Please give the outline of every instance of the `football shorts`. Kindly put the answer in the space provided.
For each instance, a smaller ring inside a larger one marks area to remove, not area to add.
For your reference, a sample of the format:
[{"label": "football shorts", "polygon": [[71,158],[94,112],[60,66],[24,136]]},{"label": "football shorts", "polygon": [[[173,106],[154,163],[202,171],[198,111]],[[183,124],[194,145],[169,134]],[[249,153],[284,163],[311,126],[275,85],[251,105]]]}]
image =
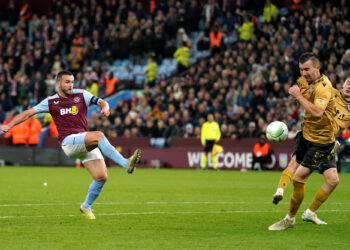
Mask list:
[{"label": "football shorts", "polygon": [[61,146],[64,152],[68,157],[76,159],[81,159],[82,163],[93,160],[100,159],[104,159],[104,158],[102,154],[98,147],[89,152],[86,148],[85,146],[85,142],[84,140],[87,133],[88,132],[81,132],[83,133],[72,134],[68,136],[62,141],[62,145]]}]

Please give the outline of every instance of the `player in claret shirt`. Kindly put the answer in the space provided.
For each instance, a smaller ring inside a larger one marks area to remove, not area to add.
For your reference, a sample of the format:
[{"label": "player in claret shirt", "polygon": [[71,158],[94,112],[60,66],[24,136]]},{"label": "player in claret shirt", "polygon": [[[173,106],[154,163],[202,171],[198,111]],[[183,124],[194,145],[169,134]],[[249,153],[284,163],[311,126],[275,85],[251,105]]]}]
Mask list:
[{"label": "player in claret shirt", "polygon": [[57,94],[48,97],[34,107],[29,109],[18,115],[2,128],[3,132],[8,132],[12,127],[26,120],[37,113],[46,112],[50,113],[57,127],[59,135],[58,139],[65,154],[70,158],[80,159],[93,178],[93,181],[89,188],[87,196],[85,200],[80,207],[80,211],[89,219],[96,219],[90,207],[100,194],[107,179],[107,169],[101,151],[107,157],[126,169],[126,173],[133,173],[136,164],[140,159],[140,149],[136,149],[133,155],[128,159],[124,158],[110,143],[101,131],[87,131],[87,120],[86,116],[88,107],[91,103],[102,107],[100,112],[102,116],[109,116],[110,112],[108,103],[84,90],[78,89],[73,89],[74,83],[74,77],[72,73],[68,71],[61,71],[57,76],[56,84],[59,90]]}]

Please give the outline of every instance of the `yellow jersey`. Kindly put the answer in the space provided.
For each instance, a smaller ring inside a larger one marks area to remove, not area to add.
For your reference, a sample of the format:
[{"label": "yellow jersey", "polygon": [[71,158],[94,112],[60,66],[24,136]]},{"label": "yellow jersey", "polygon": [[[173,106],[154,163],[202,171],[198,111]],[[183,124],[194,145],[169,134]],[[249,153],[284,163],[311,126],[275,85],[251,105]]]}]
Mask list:
[{"label": "yellow jersey", "polygon": [[[334,133],[335,137],[337,136],[348,127],[350,126],[350,101],[347,101],[343,96],[340,91],[334,88],[333,89],[333,93],[335,100],[335,114],[333,126],[334,126]],[[298,83],[298,85],[303,96],[309,94],[309,85],[305,79],[306,78],[299,78]]]},{"label": "yellow jersey", "polygon": [[212,122],[207,121],[202,125],[201,132],[201,141],[202,145],[205,145],[205,141],[208,140],[220,140],[221,136],[221,133],[220,128],[218,123],[214,121]]},{"label": "yellow jersey", "polygon": [[334,142],[335,138],[335,127],[334,123],[335,111],[335,104],[333,88],[331,83],[325,74],[320,76],[320,77],[311,83],[308,83],[304,77],[300,77],[298,80],[298,85],[302,93],[305,98],[316,106],[324,111],[322,117],[313,117],[309,112],[305,111],[305,115],[302,128],[304,138],[309,141],[316,143],[322,144],[326,144]]},{"label": "yellow jersey", "polygon": [[335,136],[339,135],[344,130],[348,127],[350,126],[350,101],[345,100],[345,99],[339,90],[335,89],[333,89],[335,100],[335,129],[334,127],[335,132]]}]

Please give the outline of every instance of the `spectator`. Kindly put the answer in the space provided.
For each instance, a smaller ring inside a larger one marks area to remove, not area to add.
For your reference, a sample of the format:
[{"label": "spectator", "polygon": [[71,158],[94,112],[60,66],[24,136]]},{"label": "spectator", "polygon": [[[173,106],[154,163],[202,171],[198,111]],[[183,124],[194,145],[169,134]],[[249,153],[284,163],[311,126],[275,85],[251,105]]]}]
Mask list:
[{"label": "spectator", "polygon": [[191,123],[187,123],[185,127],[184,138],[190,138],[195,136],[194,131],[193,125]]},{"label": "spectator", "polygon": [[156,126],[152,131],[150,143],[152,147],[159,147],[161,148],[166,146],[166,141],[164,137],[166,127],[165,129],[165,127],[164,122],[160,119],[159,119]]},{"label": "spectator", "polygon": [[39,103],[40,102],[44,99],[46,98],[46,84],[44,80],[40,71],[37,71],[35,74],[35,78],[30,82],[29,89],[29,93],[30,93],[32,97],[31,97],[33,104]]},{"label": "spectator", "polygon": [[149,60],[149,62],[146,68],[145,67],[146,80],[146,84],[150,87],[154,87],[155,85],[156,80],[158,72],[158,68],[157,63],[156,63],[154,58],[152,57],[150,57]]},{"label": "spectator", "polygon": [[180,74],[184,71],[188,69],[189,63],[189,59],[191,55],[191,52],[189,48],[189,44],[187,44],[184,42],[181,47],[176,50],[174,54],[174,58],[176,58],[177,62],[177,73]]},{"label": "spectator", "polygon": [[240,39],[244,41],[249,41],[251,40],[254,33],[254,28],[252,22],[247,18],[249,17],[244,17],[244,21],[242,25],[240,26],[238,30],[240,34]]},{"label": "spectator", "polygon": [[84,74],[84,80],[87,81],[97,82],[98,81],[98,77],[96,72],[95,72],[91,66],[87,66],[89,67],[86,67],[86,72]]},{"label": "spectator", "polygon": [[77,50],[73,47],[72,46],[69,55],[68,53],[67,59],[69,63],[70,66],[69,67],[70,70],[75,76],[77,72],[81,70],[81,66],[83,59],[83,57],[80,51],[81,50]]},{"label": "spectator", "polygon": [[204,35],[205,34],[201,34],[201,36],[200,34],[197,40],[197,47],[198,51],[208,51],[210,47],[210,43]]},{"label": "spectator", "polygon": [[28,131],[27,144],[30,146],[37,146],[39,143],[39,137],[42,129],[42,125],[40,121],[38,120],[36,116],[33,116],[28,119]]},{"label": "spectator", "polygon": [[177,47],[179,48],[183,46],[183,44],[187,44],[189,42],[189,38],[187,34],[185,32],[184,28],[179,28],[177,32]]},{"label": "spectator", "polygon": [[266,139],[266,135],[263,133],[261,133],[259,137],[259,142],[254,145],[253,149],[253,153],[252,170],[255,170],[255,164],[259,162],[261,170],[267,170],[267,164],[270,158],[272,153],[270,144],[268,143]]},{"label": "spectator", "polygon": [[182,132],[180,128],[176,123],[176,120],[172,117],[170,117],[169,120],[169,124],[166,129],[164,133],[164,136],[167,140],[169,144],[169,139],[173,137],[180,137],[182,136]]},{"label": "spectator", "polygon": [[105,92],[106,96],[108,96],[114,93],[115,91],[115,86],[118,84],[119,80],[115,78],[113,73],[111,70],[108,75],[108,80],[107,78],[105,82],[106,86]]},{"label": "spectator", "polygon": [[223,47],[223,43],[224,35],[219,29],[219,25],[217,24],[216,26],[215,24],[212,30],[209,35],[210,39],[210,46],[212,55],[213,55],[220,52],[220,51],[224,49]]},{"label": "spectator", "polygon": [[26,121],[13,127],[10,131],[5,134],[5,138],[12,138],[12,144],[18,146],[22,146],[27,144],[27,140],[29,131],[29,120]]},{"label": "spectator", "polygon": [[266,2],[263,11],[263,19],[264,23],[272,23],[276,22],[277,18],[278,10],[276,6],[272,3],[271,4],[271,0],[266,0]]},{"label": "spectator", "polygon": [[93,80],[89,80],[85,81],[87,82],[87,87],[85,89],[93,95],[96,96],[98,96],[98,92],[99,92],[97,83],[92,81]]},{"label": "spectator", "polygon": [[146,124],[141,126],[140,132],[141,136],[147,137],[151,137],[152,134],[154,129],[153,119],[147,119],[146,122]]},{"label": "spectator", "polygon": [[247,131],[245,131],[244,136],[245,137],[258,137],[259,133],[259,131],[257,130],[255,122],[251,121],[250,123],[249,121],[249,125]]}]

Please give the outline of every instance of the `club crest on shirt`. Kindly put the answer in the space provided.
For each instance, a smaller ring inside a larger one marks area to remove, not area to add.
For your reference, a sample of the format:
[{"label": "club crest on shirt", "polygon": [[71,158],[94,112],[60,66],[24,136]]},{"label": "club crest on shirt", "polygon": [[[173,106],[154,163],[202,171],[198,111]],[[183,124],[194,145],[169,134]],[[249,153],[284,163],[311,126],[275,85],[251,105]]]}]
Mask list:
[{"label": "club crest on shirt", "polygon": [[80,101],[80,97],[74,97],[74,103],[79,103]]}]

